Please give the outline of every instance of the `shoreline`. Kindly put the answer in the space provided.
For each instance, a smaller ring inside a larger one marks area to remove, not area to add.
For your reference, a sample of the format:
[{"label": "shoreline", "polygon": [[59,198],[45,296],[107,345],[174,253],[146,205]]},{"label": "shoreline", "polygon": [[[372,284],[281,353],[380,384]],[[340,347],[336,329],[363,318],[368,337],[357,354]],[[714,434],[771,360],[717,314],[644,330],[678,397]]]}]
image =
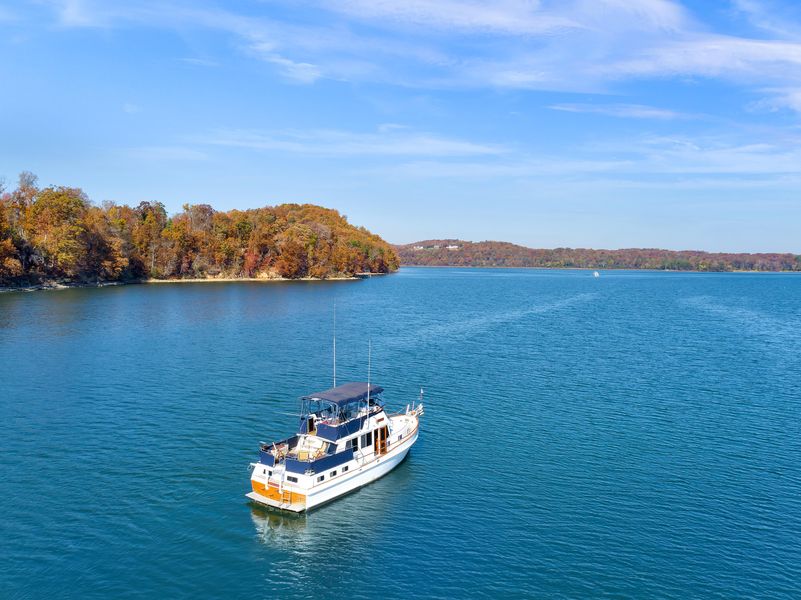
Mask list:
[{"label": "shoreline", "polygon": [[[391,275],[393,273],[358,273],[352,276],[342,276],[323,278],[306,277],[300,278],[261,278],[255,277],[247,278],[225,277],[158,279],[146,279],[126,281],[83,283],[46,282],[37,284],[14,286],[0,286],[0,293],[46,291],[82,288],[100,288],[118,286],[146,284],[207,283],[276,283],[299,282],[354,281],[379,276]],[[484,266],[462,265],[408,265],[400,265],[399,270],[409,268],[434,269],[509,269],[556,271],[605,271],[609,272],[622,271],[660,273],[715,274],[801,274],[801,271],[784,270],[780,271],[756,270],[707,271],[693,270],[651,269],[596,267],[553,267],[531,266]]]},{"label": "shoreline", "polygon": [[797,273],[801,274],[801,271],[791,270],[730,270],[726,271],[665,269],[653,269],[626,267],[555,267],[533,266],[500,266],[468,265],[424,265],[402,264],[398,269],[409,268],[423,268],[440,269],[444,268],[459,269],[510,269],[543,270],[550,271],[554,270],[575,271],[608,271],[612,272],[617,271],[625,271],[663,273],[723,274],[732,273],[752,273],[756,274],[760,273],[787,274]]},{"label": "shoreline", "polygon": [[192,278],[170,279],[148,279],[142,280],[136,283],[149,284],[191,283],[212,283],[216,282],[227,283],[235,282],[276,283],[299,281],[309,282],[314,281],[320,282],[327,281],[354,281],[364,278],[357,276],[339,276],[341,277],[317,278],[312,277],[294,278],[237,278],[233,277],[219,278]]},{"label": "shoreline", "polygon": [[306,277],[300,278],[248,278],[222,277],[171,279],[154,279],[150,278],[138,280],[107,282],[77,282],[73,283],[57,282],[46,282],[35,284],[15,286],[0,286],[0,293],[47,291],[87,288],[100,288],[118,286],[145,284],[203,283],[235,283],[239,282],[254,283],[318,282],[333,281],[355,281],[378,275],[386,275],[386,273],[358,273],[353,276],[342,276],[323,278]]}]

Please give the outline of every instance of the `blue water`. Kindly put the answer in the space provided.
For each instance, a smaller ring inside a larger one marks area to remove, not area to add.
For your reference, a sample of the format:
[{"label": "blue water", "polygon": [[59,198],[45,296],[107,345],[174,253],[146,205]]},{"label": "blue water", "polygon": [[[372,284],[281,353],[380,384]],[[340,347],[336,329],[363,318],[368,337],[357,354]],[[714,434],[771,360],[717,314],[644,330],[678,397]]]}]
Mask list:
[{"label": "blue water", "polygon": [[[801,276],[778,274],[704,274],[605,272],[597,279],[582,271],[407,269],[395,275],[354,282],[164,284],[0,295],[0,597],[7,598],[236,598],[501,597],[582,598],[801,597]],[[419,442],[406,462],[385,478],[304,517],[287,517],[250,506],[244,497],[258,443],[294,431],[298,395],[330,386],[332,305],[337,301],[339,380],[367,378],[367,339],[372,339],[372,380],[384,386],[389,405],[401,409],[425,386],[427,409]]]}]

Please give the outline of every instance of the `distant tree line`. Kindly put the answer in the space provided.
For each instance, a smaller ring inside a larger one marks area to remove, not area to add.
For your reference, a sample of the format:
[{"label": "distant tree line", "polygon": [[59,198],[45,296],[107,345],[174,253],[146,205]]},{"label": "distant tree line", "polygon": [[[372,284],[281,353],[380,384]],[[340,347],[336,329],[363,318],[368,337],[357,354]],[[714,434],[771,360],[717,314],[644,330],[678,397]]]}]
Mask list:
[{"label": "distant tree line", "polygon": [[247,210],[216,211],[207,204],[185,204],[181,213],[171,216],[160,202],[142,202],[134,207],[105,202],[100,206],[93,205],[81,189],[65,187],[38,187],[36,175],[23,171],[14,190],[8,190],[0,180],[0,284],[21,285],[49,281],[82,282],[107,282],[154,278],[257,277],[272,278],[326,278],[352,275],[362,272],[384,273],[398,269],[398,257],[390,244],[363,228],[350,225],[337,211],[307,204],[290,204]]},{"label": "distant tree line", "polygon": [[631,249],[607,250],[562,248],[550,249],[533,249],[505,242],[488,241],[475,243],[458,240],[429,240],[395,247],[403,265],[438,266],[507,267],[614,269],[646,269],[696,271],[723,271],[744,270],[767,271],[801,271],[801,255],[773,253],[754,254],[734,253],[713,253],[698,251],[675,251],[656,249]]}]

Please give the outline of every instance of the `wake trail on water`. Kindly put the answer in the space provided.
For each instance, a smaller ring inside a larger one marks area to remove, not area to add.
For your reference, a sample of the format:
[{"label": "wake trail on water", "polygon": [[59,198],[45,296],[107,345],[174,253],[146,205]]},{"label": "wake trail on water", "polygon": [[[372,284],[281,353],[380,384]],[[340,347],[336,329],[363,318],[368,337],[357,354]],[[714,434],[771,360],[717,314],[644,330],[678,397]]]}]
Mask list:
[{"label": "wake trail on water", "polygon": [[747,335],[767,341],[779,343],[789,350],[797,351],[801,343],[801,317],[792,317],[781,319],[770,316],[758,311],[740,306],[726,305],[716,301],[711,296],[693,296],[679,301],[702,312],[720,317],[723,321]]},{"label": "wake trail on water", "polygon": [[462,338],[472,336],[499,325],[518,321],[533,315],[543,315],[588,302],[598,297],[599,293],[582,293],[571,297],[535,306],[491,314],[487,314],[435,324],[409,333],[400,339],[387,340],[385,346],[389,349],[397,349],[443,340],[450,341],[455,338]]}]

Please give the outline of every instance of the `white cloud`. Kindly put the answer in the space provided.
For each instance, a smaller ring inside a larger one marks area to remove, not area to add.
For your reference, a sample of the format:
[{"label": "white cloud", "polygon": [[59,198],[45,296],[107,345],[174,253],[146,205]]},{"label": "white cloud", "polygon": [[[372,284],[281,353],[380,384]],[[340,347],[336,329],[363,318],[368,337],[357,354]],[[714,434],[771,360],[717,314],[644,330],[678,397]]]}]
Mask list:
[{"label": "white cloud", "polygon": [[288,78],[301,83],[313,83],[322,76],[321,70],[316,65],[304,62],[296,62],[274,53],[267,53],[260,58],[267,62],[279,66],[282,73]]},{"label": "white cloud", "polygon": [[784,90],[778,93],[774,100],[774,103],[779,106],[783,106],[791,109],[801,114],[801,88],[798,89]]},{"label": "white cloud", "polygon": [[789,140],[782,144],[773,141],[742,143],[712,138],[682,138],[676,139],[653,138],[644,140],[634,150],[641,152],[644,159],[641,172],[653,172],[691,175],[696,174],[764,175],[775,174],[798,174],[801,169],[801,150]]},{"label": "white cloud", "polygon": [[207,154],[194,148],[182,146],[148,146],[144,147],[133,148],[129,150],[129,155],[134,158],[143,160],[162,161],[200,161],[209,159]]},{"label": "white cloud", "polygon": [[801,44],[788,42],[755,40],[716,35],[705,35],[668,43],[646,49],[640,56],[617,61],[600,68],[608,75],[615,78],[651,76],[692,75],[710,77],[720,77],[731,80],[743,79],[748,80],[779,80],[789,77],[799,79],[798,69],[801,65]]},{"label": "white cloud", "polygon": [[[293,81],[310,84],[323,75],[314,64],[289,58],[278,51],[276,40],[282,38],[281,27],[270,20],[245,16],[229,11],[185,4],[162,4],[150,1],[136,2],[114,2],[98,3],[91,0],[55,0],[51,2],[56,8],[59,26],[68,27],[111,27],[127,25],[135,25],[180,30],[188,26],[216,30],[235,35],[241,40],[246,51],[257,58],[278,67],[279,72]],[[189,58],[180,60],[191,64],[214,67],[214,62]]]},{"label": "white cloud", "polygon": [[779,5],[775,2],[766,2],[754,0],[732,0],[735,11],[742,15],[756,28],[772,35],[787,39],[801,40],[801,25],[798,20],[801,16],[801,12],[796,4],[795,12],[788,11],[785,5]]},{"label": "white cloud", "polygon": [[379,133],[387,133],[400,130],[408,129],[408,127],[404,125],[395,123],[383,123],[378,126]]},{"label": "white cloud", "polygon": [[429,160],[413,161],[366,169],[374,173],[381,173],[403,178],[433,178],[494,180],[513,178],[532,179],[550,176],[564,178],[585,177],[589,175],[598,175],[623,171],[631,167],[631,161],[621,160],[588,159],[584,160],[567,157],[554,158],[550,156],[530,157],[517,156],[504,161],[447,161]]},{"label": "white cloud", "polygon": [[728,187],[733,181],[790,186],[801,179],[801,140],[791,136],[781,140],[775,139],[754,143],[743,143],[736,140],[710,137],[648,136],[575,147],[569,154],[557,155],[551,153],[539,155],[512,152],[480,160],[417,160],[370,168],[370,171],[405,178],[447,178],[488,180],[512,178],[525,179],[545,183],[586,181],[629,182],[631,186],[649,185],[665,187],[676,183],[691,189],[695,180],[706,186]]},{"label": "white cloud", "polygon": [[771,88],[762,90],[767,96],[748,105],[749,109],[754,112],[776,112],[782,110],[790,110],[801,114],[801,88]]},{"label": "white cloud", "polygon": [[[424,88],[496,88],[583,92],[606,92],[624,82],[646,79],[700,77],[732,82],[750,89],[801,87],[801,34],[791,35],[796,28],[790,19],[784,29],[774,25],[782,21],[774,17],[767,26],[765,6],[753,0],[737,0],[740,12],[759,22],[772,39],[758,39],[719,33],[699,21],[678,2],[667,0],[385,0],[307,0],[306,10],[314,17],[282,18],[282,12],[263,5],[262,12],[245,14],[200,3],[161,3],[148,0],[125,2],[86,0],[59,0],[55,4],[60,24],[73,27],[148,26],[182,31],[189,27],[212,30],[234,37],[245,52],[275,67],[282,75],[295,82],[310,84],[321,78],[389,83]],[[323,6],[324,14],[312,8]]]},{"label": "white cloud", "polygon": [[196,66],[205,67],[218,67],[219,63],[212,60],[193,57],[186,57],[178,60],[185,63]]},{"label": "white cloud", "polygon": [[210,136],[198,138],[196,142],[212,145],[323,156],[430,156],[444,157],[489,156],[503,154],[509,150],[501,146],[477,143],[420,132],[414,132],[403,129],[383,129],[376,133],[361,133],[337,130],[324,130],[269,132],[234,130],[219,131]]},{"label": "white cloud", "polygon": [[141,107],[133,103],[125,102],[122,107],[123,112],[130,114],[135,114],[141,112]]},{"label": "white cloud", "polygon": [[646,119],[668,120],[694,118],[694,116],[683,113],[670,110],[643,105],[633,104],[598,104],[576,103],[562,103],[548,106],[549,109],[560,111],[576,113],[584,113],[599,114],[608,116],[625,118]]},{"label": "white cloud", "polygon": [[115,14],[112,6],[110,12],[105,8],[99,7],[90,0],[45,0],[54,6],[57,14],[59,25],[66,27],[107,27],[114,19]]},{"label": "white cloud", "polygon": [[10,22],[8,23],[14,22],[18,20],[18,16],[9,9],[5,7],[0,7],[0,22]]},{"label": "white cloud", "polygon": [[392,25],[398,25],[478,32],[513,34],[517,35],[524,34],[546,33],[562,29],[582,26],[567,16],[561,15],[553,11],[543,10],[540,2],[533,0],[399,0],[347,0],[322,3],[330,10],[342,13],[357,19],[383,22]]}]

